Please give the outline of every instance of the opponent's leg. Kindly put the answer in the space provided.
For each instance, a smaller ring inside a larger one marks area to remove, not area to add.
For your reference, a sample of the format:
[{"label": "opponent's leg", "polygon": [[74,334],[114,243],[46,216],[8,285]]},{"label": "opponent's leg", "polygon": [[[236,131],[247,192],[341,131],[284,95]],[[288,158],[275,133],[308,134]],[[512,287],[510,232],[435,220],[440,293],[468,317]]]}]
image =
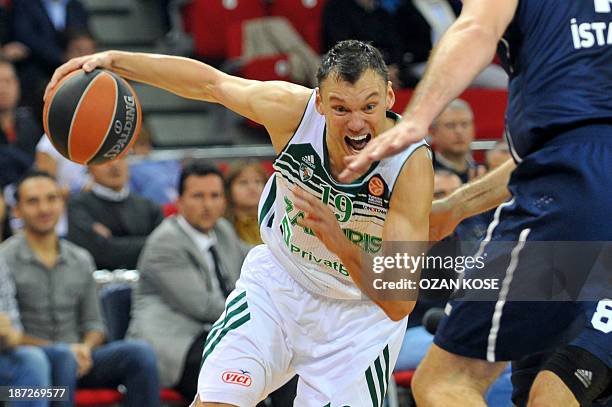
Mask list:
[{"label": "opponent's leg", "polygon": [[452,354],[433,344],[418,368],[412,381],[413,393],[419,407],[443,407],[459,405],[464,405],[472,407],[485,406],[484,395],[489,387],[504,369],[507,363],[501,362],[490,363],[482,360],[469,358]]},{"label": "opponent's leg", "polygon": [[532,386],[529,396],[528,407],[554,407],[558,406],[573,407],[579,407],[579,404],[574,395],[561,379],[555,373],[548,371],[542,371],[537,376]]}]

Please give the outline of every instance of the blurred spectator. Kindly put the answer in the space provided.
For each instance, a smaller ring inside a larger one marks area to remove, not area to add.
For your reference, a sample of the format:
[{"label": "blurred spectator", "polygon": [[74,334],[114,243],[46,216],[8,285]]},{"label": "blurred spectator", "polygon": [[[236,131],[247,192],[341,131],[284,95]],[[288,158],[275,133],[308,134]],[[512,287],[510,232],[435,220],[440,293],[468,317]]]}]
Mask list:
[{"label": "blurred spectator", "polygon": [[477,176],[482,175],[484,168],[477,166],[472,157],[470,146],[475,137],[474,118],[472,110],[468,103],[460,99],[456,99],[448,105],[444,111],[433,121],[431,128],[431,134],[434,147],[434,169],[444,169],[453,172],[458,175],[463,183],[467,182],[471,179]]},{"label": "blurred spectator", "polygon": [[234,227],[240,239],[244,242],[250,245],[262,244],[262,241],[259,230],[258,215],[258,208],[259,200],[268,177],[267,173],[260,163],[256,162],[239,164],[231,170],[226,182],[226,189],[228,196],[228,204],[227,217]]},{"label": "blurred spectator", "polygon": [[393,17],[375,0],[327,0],[323,9],[322,40],[325,53],[338,42],[345,40],[352,39],[370,42],[382,52],[389,69],[389,78],[395,86],[401,86],[399,78],[402,65],[402,48],[400,44],[404,39],[397,35],[394,30],[395,24]]},{"label": "blurred spectator", "polygon": [[485,157],[487,169],[490,171],[498,167],[505,162],[511,158],[508,145],[505,141],[497,141],[492,149],[488,150]]},{"label": "blurred spectator", "polygon": [[29,56],[30,50],[23,43],[13,40],[13,24],[12,11],[6,0],[0,0],[0,58],[3,58],[13,63],[17,63]]},{"label": "blurred spectator", "polygon": [[200,161],[194,161],[186,166],[181,173],[179,183],[178,216],[165,219],[147,240],[138,264],[140,278],[133,295],[132,317],[128,333],[130,337],[144,339],[152,344],[159,361],[163,386],[175,386],[185,399],[191,400],[195,395],[204,343],[210,327],[223,312],[226,297],[234,287],[246,252],[228,221],[222,218],[226,204],[222,174],[218,169]]},{"label": "blurred spectator", "polygon": [[[52,177],[43,172],[30,172],[17,184],[15,212],[24,222],[24,233],[12,237],[0,246],[0,254],[4,255],[13,274],[17,292],[17,300],[24,328],[23,343],[41,347],[52,365],[53,386],[68,386],[71,402],[77,385],[81,387],[115,387],[122,384],[127,388],[126,406],[159,406],[159,383],[155,357],[151,348],[146,343],[135,341],[117,341],[104,345],[105,335],[93,273],[95,269],[91,255],[81,248],[64,240],[60,240],[55,232],[55,226],[65,206],[58,185]],[[109,258],[114,253],[108,251]]]},{"label": "blurred spectator", "polygon": [[48,75],[52,74],[54,69],[65,61],[65,53],[62,47],[62,36],[66,30],[75,28],[88,29],[88,14],[82,3],[78,0],[31,0],[27,1],[13,1],[13,12],[15,39],[23,43],[32,50],[31,60]]},{"label": "blurred spectator", "polygon": [[[4,260],[0,258],[0,386],[9,386],[13,388],[31,387],[42,388],[50,386],[51,371],[47,357],[41,349],[30,346],[21,346],[23,330],[15,297],[15,288]],[[19,403],[20,406],[29,407],[45,407],[49,405],[48,401],[39,399],[39,400],[24,401]]]},{"label": "blurred spectator", "polygon": [[87,187],[90,183],[91,179],[86,166],[70,161],[59,153],[52,144],[48,137],[45,134],[40,140],[36,147],[35,165],[39,170],[47,172],[55,178],[60,186],[63,195],[67,200],[72,194],[76,194]]},{"label": "blurred spectator", "polygon": [[68,239],[86,248],[93,256],[98,268],[109,269],[127,268],[135,269],[139,255],[147,237],[161,222],[163,218],[160,208],[152,202],[135,194],[130,192],[128,185],[129,171],[126,158],[122,158],[100,165],[88,167],[93,180],[91,190],[81,192],[70,200],[68,207]]},{"label": "blurred spectator", "polygon": [[130,187],[131,191],[160,205],[164,205],[176,201],[178,195],[176,187],[181,169],[181,163],[177,160],[156,160],[150,158],[150,154],[153,148],[152,141],[152,136],[148,127],[143,125],[139,136],[133,147],[130,163]]},{"label": "blurred spectator", "polygon": [[35,147],[42,132],[38,123],[27,108],[17,108],[20,95],[19,82],[13,63],[0,59],[0,188],[15,181],[33,164]]},{"label": "blurred spectator", "polygon": [[[455,20],[461,9],[461,2],[457,0],[404,0],[395,12],[397,32],[401,42],[404,63],[413,65],[410,70],[413,78],[419,79],[423,75],[430,52],[437,43],[444,33]],[[475,87],[498,88],[507,88],[508,76],[500,66],[492,64],[480,73],[472,83]],[[410,85],[409,80],[405,80],[407,85],[412,87],[417,84],[415,79]]]},{"label": "blurred spectator", "polygon": [[446,197],[456,190],[463,184],[460,178],[454,173],[450,171],[440,169],[435,171],[434,176],[434,199],[441,199]]},{"label": "blurred spectator", "polygon": [[5,240],[12,235],[11,230],[9,223],[9,210],[2,194],[0,191],[0,242]]},{"label": "blurred spectator", "polygon": [[27,88],[23,88],[23,104],[32,108],[36,117],[41,117],[42,111],[42,97],[46,83],[55,69],[65,61],[65,55],[62,45],[64,32],[68,29],[75,28],[88,28],[88,14],[82,3],[78,0],[22,0],[12,2],[14,31],[14,39],[26,45],[30,50],[30,55],[19,67],[19,72],[23,85],[27,84]]},{"label": "blurred spectator", "polygon": [[73,27],[66,29],[61,38],[62,48],[64,55],[64,60],[69,60],[78,57],[92,54],[97,52],[97,43],[91,32],[84,27]]}]

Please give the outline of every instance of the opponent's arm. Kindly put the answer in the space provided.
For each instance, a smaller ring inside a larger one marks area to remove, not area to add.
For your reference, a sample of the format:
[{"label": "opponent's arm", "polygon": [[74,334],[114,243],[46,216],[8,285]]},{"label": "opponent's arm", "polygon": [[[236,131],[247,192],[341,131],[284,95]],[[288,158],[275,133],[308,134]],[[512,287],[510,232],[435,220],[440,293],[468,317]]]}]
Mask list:
[{"label": "opponent's arm", "polygon": [[[397,180],[383,231],[383,241],[418,242],[411,246],[416,251],[415,256],[421,255],[420,247],[426,249],[428,237],[429,215],[433,190],[433,169],[427,148],[419,148],[407,162]],[[384,293],[377,292],[372,285],[373,279],[372,256],[366,256],[362,249],[348,240],[342,231],[333,213],[314,196],[300,189],[294,189],[294,203],[297,208],[304,212],[305,216],[299,223],[303,226],[310,228],[327,248],[338,256],[356,285],[393,320],[400,320],[410,313],[414,307],[415,301],[394,301],[384,299]],[[396,253],[380,253],[380,255],[392,256]]]},{"label": "opponent's arm", "polygon": [[276,151],[282,149],[298,125],[312,91],[299,85],[278,81],[264,82],[244,79],[226,74],[204,63],[183,57],[116,51],[107,51],[70,60],[56,70],[47,88],[45,99],[53,87],[64,77],[71,72],[81,68],[88,72],[96,68],[108,69],[126,78],[161,88],[186,98],[218,103],[241,115],[265,126],[269,132]]},{"label": "opponent's arm", "polygon": [[437,241],[449,235],[462,220],[498,206],[511,196],[507,186],[510,176],[516,165],[513,160],[509,159],[499,167],[480,178],[461,187],[447,197],[434,202],[430,218],[430,241]]},{"label": "opponent's arm", "polygon": [[427,135],[431,123],[450,102],[457,97],[492,60],[498,43],[511,21],[517,8],[518,0],[464,0],[461,14],[455,22],[446,32],[434,50],[429,60],[427,69],[403,115],[403,119],[394,127],[371,141],[363,151],[356,156],[347,157],[346,162],[348,168],[339,176],[344,182],[354,179],[368,168],[371,163],[399,152]]}]

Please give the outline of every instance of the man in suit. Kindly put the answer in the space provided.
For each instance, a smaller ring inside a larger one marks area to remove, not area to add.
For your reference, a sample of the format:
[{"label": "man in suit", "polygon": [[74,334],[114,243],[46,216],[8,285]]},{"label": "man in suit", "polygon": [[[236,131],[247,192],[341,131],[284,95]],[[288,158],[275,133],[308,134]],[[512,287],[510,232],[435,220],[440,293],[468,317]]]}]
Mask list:
[{"label": "man in suit", "polygon": [[133,307],[128,336],[149,341],[153,346],[158,357],[163,386],[174,386],[187,399],[194,399],[204,342],[210,326],[223,312],[225,300],[239,276],[241,267],[246,251],[229,222],[222,218],[226,205],[223,176],[218,169],[200,161],[193,161],[182,170],[179,183],[178,216],[166,219],[148,238],[139,259],[140,279],[133,293]]}]

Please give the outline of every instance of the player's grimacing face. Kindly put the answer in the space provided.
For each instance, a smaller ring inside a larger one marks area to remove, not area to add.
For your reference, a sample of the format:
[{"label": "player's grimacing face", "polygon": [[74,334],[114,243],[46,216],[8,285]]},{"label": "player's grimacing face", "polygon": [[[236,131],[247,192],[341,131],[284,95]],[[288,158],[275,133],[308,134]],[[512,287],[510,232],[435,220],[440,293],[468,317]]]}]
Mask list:
[{"label": "player's grimacing face", "polygon": [[387,129],[386,110],[392,107],[395,99],[390,83],[386,82],[379,74],[372,70],[366,70],[354,84],[340,80],[332,73],[322,82],[317,94],[317,111],[326,117],[326,136],[330,155],[338,154],[342,157],[356,154],[363,150],[371,139]]}]

